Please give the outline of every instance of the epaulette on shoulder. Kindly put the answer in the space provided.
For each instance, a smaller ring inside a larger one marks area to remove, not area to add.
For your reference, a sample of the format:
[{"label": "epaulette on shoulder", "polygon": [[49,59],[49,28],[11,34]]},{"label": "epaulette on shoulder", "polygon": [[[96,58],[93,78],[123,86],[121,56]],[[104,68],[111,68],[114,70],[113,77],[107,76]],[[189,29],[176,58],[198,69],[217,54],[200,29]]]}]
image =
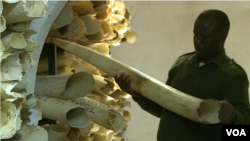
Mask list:
[{"label": "epaulette on shoulder", "polygon": [[238,67],[244,72],[246,73],[243,67],[238,64],[234,59],[231,59],[234,64]]},{"label": "epaulette on shoulder", "polygon": [[237,63],[236,62],[234,59],[230,59],[223,65],[222,65],[221,69],[225,71],[232,76],[234,76],[238,74],[245,73],[246,75],[246,73],[243,67],[241,66]]}]

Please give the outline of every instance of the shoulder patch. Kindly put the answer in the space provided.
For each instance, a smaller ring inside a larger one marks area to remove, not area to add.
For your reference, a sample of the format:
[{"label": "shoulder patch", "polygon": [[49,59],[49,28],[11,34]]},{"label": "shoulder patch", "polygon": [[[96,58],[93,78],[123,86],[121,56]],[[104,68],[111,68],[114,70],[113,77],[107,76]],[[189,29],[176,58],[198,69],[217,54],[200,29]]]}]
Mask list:
[{"label": "shoulder patch", "polygon": [[245,74],[246,74],[245,70],[238,64],[236,62],[234,59],[230,59],[224,63],[223,64],[221,67],[222,70],[226,72],[231,76],[233,76],[244,73]]},{"label": "shoulder patch", "polygon": [[238,64],[234,59],[231,59],[233,63],[239,67],[244,73],[246,73],[243,67]]}]

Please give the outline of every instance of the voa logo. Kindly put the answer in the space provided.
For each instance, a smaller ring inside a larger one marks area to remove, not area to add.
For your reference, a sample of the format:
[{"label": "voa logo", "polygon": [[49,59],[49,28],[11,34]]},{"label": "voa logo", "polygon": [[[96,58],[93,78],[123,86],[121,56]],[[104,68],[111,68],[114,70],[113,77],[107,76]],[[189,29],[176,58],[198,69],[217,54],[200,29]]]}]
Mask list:
[{"label": "voa logo", "polygon": [[233,135],[234,136],[246,136],[246,134],[244,130],[245,129],[238,130],[240,129],[226,129],[227,135],[229,136]]}]

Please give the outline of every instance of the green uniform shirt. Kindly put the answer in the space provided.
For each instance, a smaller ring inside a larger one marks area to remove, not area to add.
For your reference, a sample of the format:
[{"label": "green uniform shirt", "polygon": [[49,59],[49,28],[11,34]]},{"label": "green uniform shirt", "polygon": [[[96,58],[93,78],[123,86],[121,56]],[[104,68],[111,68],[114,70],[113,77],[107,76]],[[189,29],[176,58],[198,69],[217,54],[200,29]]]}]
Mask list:
[{"label": "green uniform shirt", "polygon": [[[223,51],[211,59],[204,65],[199,67],[199,59],[195,52],[185,54],[179,57],[176,61],[172,67],[169,72],[168,77],[166,84],[185,93],[201,99],[215,99],[220,101],[224,99],[228,101],[234,106],[237,111],[237,115],[236,120],[234,124],[248,124],[250,119],[250,114],[248,90],[249,83],[248,80],[247,75],[243,68],[237,64],[231,59],[225,55],[225,51]],[[198,141],[209,140],[221,140],[221,123],[215,124],[203,124],[196,122],[190,120],[176,114],[162,107],[154,102],[149,100],[142,96],[138,97],[132,97],[141,107],[141,108],[158,117],[161,118],[160,121],[157,138],[158,141],[175,141],[186,140]]]}]

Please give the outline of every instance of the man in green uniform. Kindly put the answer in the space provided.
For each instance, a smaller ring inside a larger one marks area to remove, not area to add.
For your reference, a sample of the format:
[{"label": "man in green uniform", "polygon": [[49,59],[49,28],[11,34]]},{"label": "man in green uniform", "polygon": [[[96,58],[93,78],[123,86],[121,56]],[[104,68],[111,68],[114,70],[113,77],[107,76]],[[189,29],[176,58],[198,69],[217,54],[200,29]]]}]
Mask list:
[{"label": "man in green uniform", "polygon": [[160,121],[157,138],[158,141],[171,141],[190,140],[194,141],[213,140],[221,140],[221,124],[249,124],[250,114],[248,88],[249,84],[247,75],[243,68],[237,64],[225,54],[224,44],[227,37],[230,26],[229,20],[226,14],[219,10],[206,10],[199,15],[194,24],[194,35],[193,39],[195,51],[190,53],[185,54],[179,57],[173,65],[169,72],[166,84],[185,93],[201,99],[215,99],[220,101],[221,107],[219,111],[219,118],[222,123],[214,124],[204,124],[192,121],[176,114],[162,107],[156,103],[144,97],[140,94],[133,90],[130,86],[132,79],[129,75],[123,73],[120,77],[115,76],[115,79],[121,89],[132,95],[132,98],[139,104],[141,108],[157,117],[161,118]]}]

